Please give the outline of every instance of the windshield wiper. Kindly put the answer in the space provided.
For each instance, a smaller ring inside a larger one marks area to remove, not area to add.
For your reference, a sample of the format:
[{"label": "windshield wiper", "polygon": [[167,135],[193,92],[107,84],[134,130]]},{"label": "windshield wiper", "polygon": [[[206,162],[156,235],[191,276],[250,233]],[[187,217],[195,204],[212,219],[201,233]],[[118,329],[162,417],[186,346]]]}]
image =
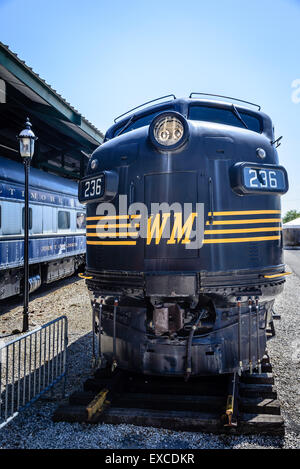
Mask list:
[{"label": "windshield wiper", "polygon": [[118,136],[122,134],[128,127],[132,122],[135,116],[136,115],[132,115],[132,116],[127,122],[124,126],[115,136]]},{"label": "windshield wiper", "polygon": [[248,126],[247,125],[242,118],[240,114],[236,108],[234,104],[232,104],[232,108],[235,115],[240,121],[244,126],[244,127],[248,129]]}]

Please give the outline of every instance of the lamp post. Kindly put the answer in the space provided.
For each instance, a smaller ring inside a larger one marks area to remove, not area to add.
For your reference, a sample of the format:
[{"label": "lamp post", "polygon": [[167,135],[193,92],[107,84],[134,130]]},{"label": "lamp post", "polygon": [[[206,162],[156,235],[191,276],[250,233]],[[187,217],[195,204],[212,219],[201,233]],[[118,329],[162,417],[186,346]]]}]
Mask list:
[{"label": "lamp post", "polygon": [[31,129],[32,126],[28,117],[25,124],[25,129],[21,131],[18,137],[20,148],[20,154],[23,160],[25,173],[25,192],[24,235],[24,295],[23,318],[23,332],[29,331],[28,330],[29,323],[28,318],[29,289],[29,179],[30,163],[34,153],[34,143],[37,138]]}]

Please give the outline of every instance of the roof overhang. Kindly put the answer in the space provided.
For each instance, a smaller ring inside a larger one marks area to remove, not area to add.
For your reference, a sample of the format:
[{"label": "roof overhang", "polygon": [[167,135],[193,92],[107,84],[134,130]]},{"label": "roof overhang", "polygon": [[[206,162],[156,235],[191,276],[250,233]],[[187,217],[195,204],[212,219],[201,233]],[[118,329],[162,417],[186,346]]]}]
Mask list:
[{"label": "roof overhang", "polygon": [[[14,159],[13,153],[18,151],[15,135],[19,132],[24,124],[24,117],[29,116],[32,122],[34,131],[39,138],[39,154],[35,158],[35,165],[49,171],[77,179],[82,174],[87,154],[88,155],[103,142],[103,134],[94,126],[43,80],[15,54],[11,52],[9,48],[0,42],[0,150],[3,156],[4,147],[10,148],[11,154],[4,155]],[[63,159],[71,161],[69,169],[64,168]],[[69,170],[73,163],[76,167],[76,171]]]}]

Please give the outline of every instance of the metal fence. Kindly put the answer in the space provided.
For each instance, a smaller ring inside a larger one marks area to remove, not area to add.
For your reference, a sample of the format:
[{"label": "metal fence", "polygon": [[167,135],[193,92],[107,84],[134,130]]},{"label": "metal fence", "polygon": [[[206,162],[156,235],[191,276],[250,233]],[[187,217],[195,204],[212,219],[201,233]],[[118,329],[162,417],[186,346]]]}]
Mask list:
[{"label": "metal fence", "polygon": [[67,372],[67,366],[66,361],[68,338],[68,325],[66,316],[62,316],[17,338],[9,342],[0,345],[0,429],[15,417],[21,411],[28,407],[42,395],[52,388],[58,381],[63,380],[63,396],[65,392],[65,384]]}]

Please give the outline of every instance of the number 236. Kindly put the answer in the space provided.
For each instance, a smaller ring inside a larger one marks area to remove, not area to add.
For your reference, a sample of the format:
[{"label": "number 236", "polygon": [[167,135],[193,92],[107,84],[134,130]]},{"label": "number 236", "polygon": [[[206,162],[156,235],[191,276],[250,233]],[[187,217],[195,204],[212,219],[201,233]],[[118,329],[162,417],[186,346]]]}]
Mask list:
[{"label": "number 236", "polygon": [[[251,188],[252,187],[264,187],[277,188],[277,184],[276,173],[275,171],[271,171],[259,170],[259,172],[253,169],[249,169],[249,175],[253,175],[250,179],[249,183]],[[262,183],[258,178],[258,172],[260,177],[263,181]]]},{"label": "number 236", "polygon": [[92,197],[95,195],[100,195],[101,193],[102,186],[101,185],[101,179],[96,179],[98,180],[92,179],[94,180],[88,181],[85,184],[85,191],[84,196],[87,197]]}]

